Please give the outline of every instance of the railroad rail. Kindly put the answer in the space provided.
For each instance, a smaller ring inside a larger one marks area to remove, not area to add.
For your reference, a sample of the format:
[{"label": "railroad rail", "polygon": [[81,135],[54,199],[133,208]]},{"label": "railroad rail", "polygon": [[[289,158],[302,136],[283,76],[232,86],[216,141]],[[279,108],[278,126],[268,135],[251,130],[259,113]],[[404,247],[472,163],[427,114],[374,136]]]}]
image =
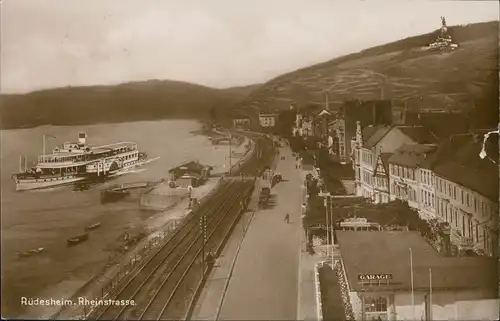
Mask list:
[{"label": "railroad rail", "polygon": [[[213,196],[202,202],[201,206],[187,217],[183,224],[177,228],[165,243],[151,253],[149,257],[142,263],[136,271],[129,274],[108,297],[117,300],[135,300],[136,306],[127,306],[111,305],[100,307],[90,315],[87,319],[113,320],[130,318],[143,320],[176,319],[188,319],[197,295],[203,284],[207,273],[210,268],[205,261],[205,253],[214,253],[217,257],[238,219],[254,186],[254,180],[222,180],[220,186],[214,192]],[[251,138],[256,140],[255,154],[238,170],[238,174],[256,176],[260,176],[265,166],[269,165],[274,157],[272,145],[268,140],[260,137]]]},{"label": "railroad rail", "polygon": [[[177,250],[177,245],[194,233],[199,232],[199,218],[206,214],[208,210],[219,204],[220,200],[224,198],[224,194],[231,190],[234,186],[235,182],[229,181],[224,181],[221,185],[209,199],[201,206],[187,217],[183,224],[176,229],[166,242],[151,254],[139,268],[124,280],[110,296],[115,300],[126,300],[135,298],[140,290],[146,287],[148,283],[160,274],[163,270],[168,258]],[[98,310],[90,319],[104,319],[108,320],[118,318],[124,313],[125,307],[112,305],[114,306],[106,306]]]},{"label": "railroad rail", "polygon": [[139,316],[139,320],[179,319],[183,318],[189,305],[187,304],[189,300],[195,296],[196,292],[188,289],[192,287],[195,287],[203,281],[205,274],[210,267],[203,262],[205,253],[209,253],[222,242],[226,233],[221,233],[221,231],[226,230],[231,226],[231,218],[238,217],[242,209],[238,203],[238,199],[249,190],[251,182],[245,182],[238,189],[230,192],[231,194],[220,207],[214,210],[220,215],[213,215],[207,222],[206,233],[201,233],[196,239],[186,250],[181,256],[171,271],[162,282],[142,312]]}]

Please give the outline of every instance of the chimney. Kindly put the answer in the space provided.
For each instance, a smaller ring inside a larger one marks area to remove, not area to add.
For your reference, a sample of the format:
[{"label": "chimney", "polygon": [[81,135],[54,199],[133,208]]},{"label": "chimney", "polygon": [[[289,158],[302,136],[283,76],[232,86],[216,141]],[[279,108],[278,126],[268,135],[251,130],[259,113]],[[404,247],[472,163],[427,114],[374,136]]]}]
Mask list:
[{"label": "chimney", "polygon": [[328,111],[330,111],[329,104],[329,96],[328,92],[326,92],[325,99],[326,99],[325,102],[325,109]]}]

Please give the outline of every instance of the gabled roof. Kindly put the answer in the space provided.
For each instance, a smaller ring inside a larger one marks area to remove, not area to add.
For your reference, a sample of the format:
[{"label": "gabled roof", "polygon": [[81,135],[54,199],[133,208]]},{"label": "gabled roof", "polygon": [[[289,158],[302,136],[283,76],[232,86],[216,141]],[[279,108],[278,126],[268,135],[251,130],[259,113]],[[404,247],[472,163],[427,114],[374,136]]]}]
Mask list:
[{"label": "gabled roof", "polygon": [[[441,257],[428,242],[415,231],[375,231],[371,232],[337,231],[337,237],[347,278],[351,289],[355,291],[370,290],[370,286],[361,284],[358,280],[358,274],[392,274],[391,283],[387,286],[387,290],[411,290],[410,247],[412,252],[414,283],[414,288],[420,290],[429,290],[429,268],[432,272],[432,284],[434,289],[454,289],[458,290],[469,289],[475,289],[494,290],[497,284],[491,280],[497,280],[497,267],[495,259],[484,257]],[[375,290],[381,290],[378,285]]]},{"label": "gabled roof", "polygon": [[380,125],[377,126],[367,127],[363,132],[363,147],[366,148],[370,149],[374,147],[391,129],[392,128],[390,126]]},{"label": "gabled roof", "polygon": [[325,109],[324,109],[316,116],[332,116],[331,112]]},{"label": "gabled roof", "polygon": [[176,171],[200,171],[203,169],[213,169],[213,167],[200,164],[201,163],[194,161],[190,161],[192,162],[185,163],[178,166],[170,169],[169,172],[170,173]]},{"label": "gabled roof", "polygon": [[388,160],[389,163],[414,168],[420,167],[427,159],[434,152],[438,149],[438,145],[422,144],[418,144],[413,143],[409,144],[404,144],[394,152],[392,156]]},{"label": "gabled roof", "polygon": [[498,162],[498,134],[488,140],[485,145],[488,157],[482,159],[479,155],[482,149],[483,137],[478,137],[474,138],[473,135],[459,135],[444,142],[440,148],[436,156],[432,159],[431,168],[437,175],[477,192],[495,202],[498,202],[499,188],[498,184],[499,172],[498,165],[492,161]]},{"label": "gabled roof", "polygon": [[397,126],[396,128],[411,139],[416,143],[423,144],[430,144],[435,143],[437,142],[437,138],[433,135],[428,127],[420,126]]},{"label": "gabled roof", "polygon": [[389,164],[389,159],[392,155],[392,153],[380,153],[377,160],[377,163],[376,167],[374,171],[374,176],[377,174],[379,165],[378,162],[380,160],[381,160],[383,168],[384,168],[386,174],[390,173],[389,172],[388,166]]}]

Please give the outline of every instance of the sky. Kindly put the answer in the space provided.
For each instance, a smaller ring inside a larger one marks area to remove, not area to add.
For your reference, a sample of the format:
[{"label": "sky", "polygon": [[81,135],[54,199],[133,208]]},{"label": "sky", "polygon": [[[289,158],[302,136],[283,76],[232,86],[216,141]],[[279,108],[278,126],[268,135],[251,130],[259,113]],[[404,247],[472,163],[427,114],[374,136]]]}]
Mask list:
[{"label": "sky", "polygon": [[166,79],[191,82],[212,87],[223,88],[261,83],[287,72],[332,59],[339,56],[414,35],[431,32],[441,26],[440,16],[445,16],[449,25],[499,20],[499,5],[497,1],[375,0],[358,1],[354,0],[1,0],[0,92],[5,93],[20,93],[54,87],[112,84],[151,79]]}]

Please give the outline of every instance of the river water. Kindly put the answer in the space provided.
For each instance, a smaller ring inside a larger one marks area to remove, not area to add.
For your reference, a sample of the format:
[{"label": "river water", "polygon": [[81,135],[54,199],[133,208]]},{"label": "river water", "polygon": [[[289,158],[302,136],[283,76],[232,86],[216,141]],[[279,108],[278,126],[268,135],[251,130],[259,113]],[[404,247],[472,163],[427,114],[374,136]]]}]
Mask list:
[{"label": "river water", "polygon": [[[99,199],[99,190],[111,184],[168,178],[168,169],[185,161],[198,160],[202,163],[214,166],[216,171],[223,171],[227,162],[228,147],[212,145],[207,137],[193,133],[201,127],[198,122],[183,120],[140,122],[83,126],[46,126],[34,128],[2,131],[1,149],[2,287],[2,318],[20,316],[25,309],[21,304],[21,297],[36,298],[68,297],[90,277],[102,269],[107,260],[110,250],[125,231],[141,225],[153,213],[140,211],[137,203],[118,202],[102,205]],[[86,190],[76,191],[71,187],[62,187],[46,190],[22,192],[16,192],[9,176],[18,170],[20,154],[28,156],[28,166],[42,152],[42,134],[58,137],[46,139],[47,151],[64,141],[74,141],[81,130],[88,134],[87,142],[92,145],[106,144],[121,141],[130,141],[138,143],[139,149],[147,153],[149,157],[161,158],[145,166],[144,170],[118,177],[109,182]],[[65,239],[82,233],[84,226],[101,221],[101,227],[85,242],[74,247],[67,247]],[[21,259],[15,253],[44,246],[45,252],[37,256]]]}]

